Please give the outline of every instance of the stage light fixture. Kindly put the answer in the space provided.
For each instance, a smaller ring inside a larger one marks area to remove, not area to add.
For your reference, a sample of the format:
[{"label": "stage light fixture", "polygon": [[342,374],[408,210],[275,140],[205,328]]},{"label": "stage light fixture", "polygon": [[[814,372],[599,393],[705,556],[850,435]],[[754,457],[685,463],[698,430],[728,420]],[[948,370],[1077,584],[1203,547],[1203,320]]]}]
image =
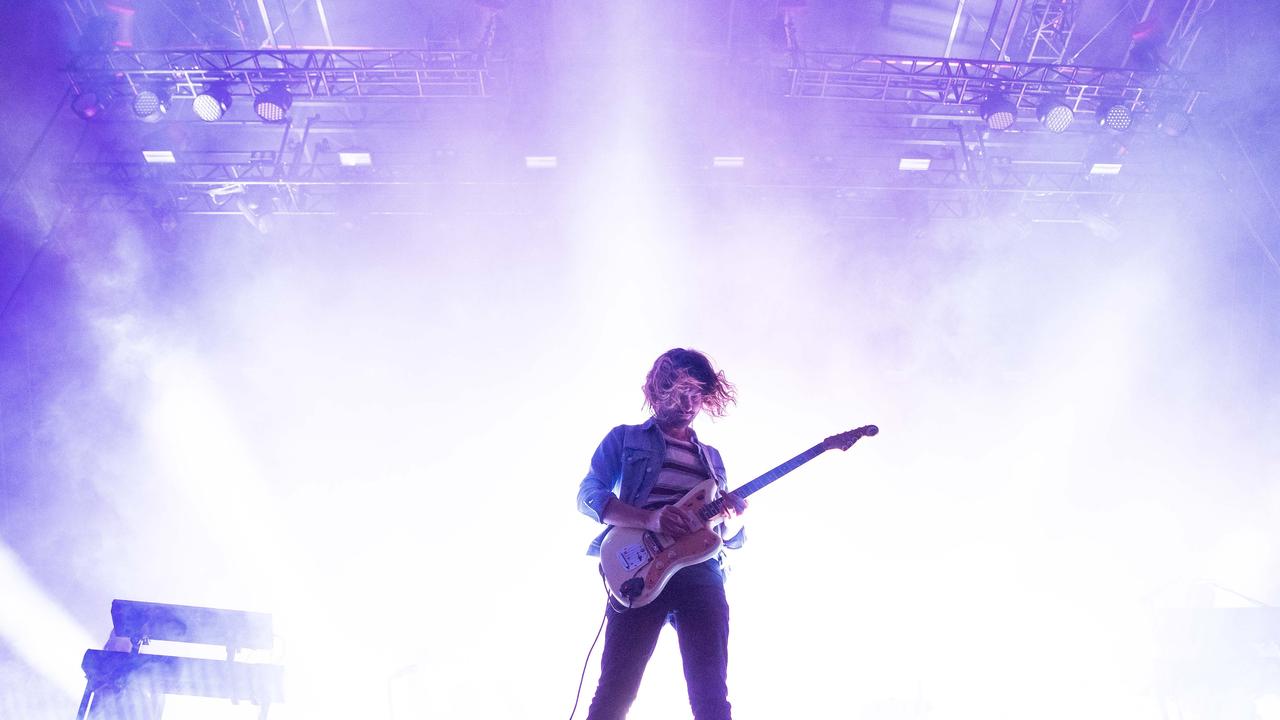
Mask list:
[{"label": "stage light fixture", "polygon": [[275,123],[282,122],[292,104],[292,95],[286,82],[278,82],[272,84],[268,89],[256,95],[254,99],[254,110],[261,119],[269,123]]},{"label": "stage light fixture", "polygon": [[371,153],[366,151],[350,150],[338,151],[338,156],[340,165],[346,167],[356,167],[373,166],[373,161]]},{"label": "stage light fixture", "polygon": [[1113,162],[1109,163],[1100,163],[1093,163],[1090,168],[1090,174],[1095,175],[1118,175],[1122,168],[1122,164]]},{"label": "stage light fixture", "polygon": [[135,115],[142,121],[152,123],[158,122],[168,112],[170,97],[166,90],[158,88],[141,89],[132,101],[132,109]]},{"label": "stage light fixture", "polygon": [[85,120],[93,120],[102,116],[106,109],[107,96],[94,90],[87,90],[77,95],[71,102],[71,109],[76,115]]},{"label": "stage light fixture", "polygon": [[535,170],[540,169],[554,169],[558,167],[558,158],[555,156],[525,156],[525,164],[526,168]]},{"label": "stage light fixture", "polygon": [[716,156],[712,158],[712,166],[715,168],[743,168],[745,165],[745,158],[741,156]]},{"label": "stage light fixture", "polygon": [[926,171],[930,169],[932,159],[928,157],[922,156],[901,157],[899,161],[899,171]]},{"label": "stage light fixture", "polygon": [[142,153],[145,161],[150,164],[174,164],[177,162],[174,153],[170,150],[143,150]]},{"label": "stage light fixture", "polygon": [[1105,101],[1099,105],[1096,114],[1097,122],[1103,127],[1118,132],[1126,131],[1131,127],[1133,119],[1131,109],[1121,101],[1117,100]]},{"label": "stage light fixture", "polygon": [[229,109],[232,103],[232,98],[229,88],[223,84],[214,84],[207,87],[193,98],[193,110],[200,119],[207,122],[214,122],[220,120]]},{"label": "stage light fixture", "polygon": [[1017,118],[1017,106],[1002,94],[992,94],[980,105],[980,115],[990,129],[1000,131],[1006,130],[1014,124]]},{"label": "stage light fixture", "polygon": [[1056,133],[1064,132],[1074,120],[1074,110],[1060,97],[1050,96],[1041,100],[1037,108],[1037,118],[1044,127],[1050,131]]}]

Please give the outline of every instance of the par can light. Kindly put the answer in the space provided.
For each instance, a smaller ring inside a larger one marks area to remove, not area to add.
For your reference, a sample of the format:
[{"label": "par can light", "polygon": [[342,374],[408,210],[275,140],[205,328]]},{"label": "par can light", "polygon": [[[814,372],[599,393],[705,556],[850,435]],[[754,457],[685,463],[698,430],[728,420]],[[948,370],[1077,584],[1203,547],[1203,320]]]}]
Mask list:
[{"label": "par can light", "polygon": [[1127,131],[1132,126],[1133,118],[1130,108],[1122,102],[1118,101],[1107,101],[1099,105],[1096,115],[1097,121],[1101,127],[1118,132]]},{"label": "par can light", "polygon": [[292,95],[286,83],[278,82],[272,84],[267,90],[256,95],[254,99],[254,110],[261,119],[269,123],[283,122],[292,103]]},{"label": "par can light", "polygon": [[169,104],[169,96],[167,92],[157,89],[141,89],[135,97],[132,103],[132,109],[136,117],[145,122],[153,123],[159,121],[166,114]]},{"label": "par can light", "polygon": [[215,84],[207,87],[193,98],[193,110],[200,119],[206,122],[214,122],[220,120],[230,108],[232,103],[232,97],[228,87],[221,84]]},{"label": "par can light", "polygon": [[1074,111],[1059,97],[1048,97],[1041,101],[1037,109],[1037,117],[1040,123],[1051,132],[1060,133],[1069,128],[1074,119]]},{"label": "par can light", "polygon": [[1015,123],[1017,116],[1017,106],[1003,95],[996,94],[988,97],[980,107],[980,115],[990,129],[1000,131],[1008,129]]}]

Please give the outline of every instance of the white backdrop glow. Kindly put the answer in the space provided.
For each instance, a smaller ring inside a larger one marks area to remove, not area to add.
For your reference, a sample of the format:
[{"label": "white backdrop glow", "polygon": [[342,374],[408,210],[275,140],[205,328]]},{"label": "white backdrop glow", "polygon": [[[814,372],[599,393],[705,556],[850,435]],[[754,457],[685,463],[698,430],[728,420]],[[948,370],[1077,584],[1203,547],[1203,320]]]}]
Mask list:
[{"label": "white backdrop glow", "polygon": [[[642,421],[640,383],[655,355],[677,345],[705,350],[738,386],[741,400],[722,421],[697,420],[699,436],[722,450],[735,486],[835,433],[872,422],[882,430],[845,453],[827,453],[751,499],[746,547],[732,555],[730,692],[737,718],[1160,718],[1151,672],[1153,608],[1276,601],[1280,391],[1274,376],[1280,284],[1244,240],[1226,247],[1186,221],[1210,210],[1184,207],[1131,218],[1106,240],[1072,226],[1036,225],[1030,233],[979,219],[904,231],[902,222],[846,228],[818,213],[781,217],[735,205],[712,211],[656,160],[680,114],[659,96],[675,62],[638,49],[661,35],[621,10],[595,40],[616,49],[597,86],[602,115],[560,130],[596,152],[540,219],[373,219],[351,230],[287,220],[265,237],[238,221],[190,221],[192,235],[160,241],[150,228],[121,223],[99,233],[67,233],[40,256],[3,329],[26,344],[6,356],[14,368],[78,351],[86,364],[51,378],[8,378],[6,432],[30,434],[29,451],[3,457],[7,474],[47,485],[42,512],[9,516],[30,553],[66,564],[79,617],[99,606],[102,625],[80,628],[62,612],[21,612],[53,601],[1,547],[0,636],[73,702],[85,638],[105,638],[111,597],[272,612],[279,638],[270,659],[286,665],[288,701],[270,716],[283,719],[565,718],[604,605],[598,576],[584,549],[599,527],[575,511],[575,492],[595,445],[614,424]],[[689,717],[674,635],[665,636],[650,664],[632,720]],[[175,701],[165,719],[224,717],[225,707]],[[53,297],[75,326],[46,325],[39,306]],[[564,38],[592,18],[564,13],[551,19]],[[69,706],[27,708],[26,717],[67,716]],[[583,703],[593,690],[599,655],[589,663]],[[27,641],[35,622],[48,622],[44,643]],[[570,118],[580,97],[566,94],[561,113]]]},{"label": "white backdrop glow", "polygon": [[[402,229],[400,236],[240,238],[183,246],[180,257],[157,255],[128,236],[63,251],[81,271],[81,311],[91,318],[102,363],[83,396],[69,390],[51,410],[65,474],[94,476],[132,536],[80,550],[108,596],[273,612],[290,691],[279,717],[564,717],[602,608],[598,577],[582,551],[597,527],[574,512],[574,492],[596,442],[613,423],[641,421],[639,382],[656,353],[680,345],[706,349],[740,386],[741,402],[723,421],[699,420],[700,435],[723,450],[736,485],[833,433],[874,421],[883,431],[844,454],[827,454],[754,497],[746,549],[735,553],[729,588],[734,615],[732,696],[741,719],[813,715],[875,718],[928,705],[935,717],[1152,717],[1145,613],[1177,589],[1206,579],[1245,594],[1265,592],[1274,560],[1275,454],[1261,438],[1275,429],[1274,405],[1249,390],[1248,367],[1213,354],[1221,339],[1211,304],[1215,267],[1193,243],[1020,240],[957,243],[947,232],[918,238],[830,236],[815,224],[748,216],[707,228],[656,221],[681,208],[628,222],[625,207],[608,217],[509,236],[466,224]],[[670,718],[688,714],[673,636],[659,647],[632,718]],[[122,429],[109,443],[94,441],[102,412]],[[172,293],[169,263],[186,267],[182,292]]]}]

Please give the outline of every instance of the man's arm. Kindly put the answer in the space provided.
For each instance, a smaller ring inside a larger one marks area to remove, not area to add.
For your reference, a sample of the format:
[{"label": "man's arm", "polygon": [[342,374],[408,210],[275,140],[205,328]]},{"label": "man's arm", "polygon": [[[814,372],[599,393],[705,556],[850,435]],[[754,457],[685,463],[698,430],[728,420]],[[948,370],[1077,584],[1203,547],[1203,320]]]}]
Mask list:
[{"label": "man's arm", "polygon": [[611,501],[616,500],[615,487],[620,480],[621,470],[621,451],[624,428],[620,426],[610,431],[601,442],[593,455],[587,474],[581,482],[577,496],[579,511],[599,522],[606,523],[605,512]]},{"label": "man's arm", "polygon": [[701,527],[693,512],[669,505],[656,511],[645,510],[622,502],[615,493],[616,484],[620,481],[622,445],[625,428],[620,426],[609,432],[600,444],[594,454],[587,474],[581,483],[578,493],[578,510],[601,523],[624,527],[639,528],[674,536],[682,536]]},{"label": "man's arm", "polygon": [[691,511],[672,505],[665,506],[657,510],[647,510],[626,504],[614,497],[606,505],[603,522],[615,526],[644,529],[677,537],[687,534],[702,527],[695,514]]}]

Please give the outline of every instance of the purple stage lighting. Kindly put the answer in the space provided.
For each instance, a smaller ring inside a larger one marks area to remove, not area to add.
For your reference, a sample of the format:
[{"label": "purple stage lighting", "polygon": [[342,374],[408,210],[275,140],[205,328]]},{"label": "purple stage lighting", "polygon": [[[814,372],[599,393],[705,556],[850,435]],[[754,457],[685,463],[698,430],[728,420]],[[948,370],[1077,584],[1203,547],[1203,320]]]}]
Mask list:
[{"label": "purple stage lighting", "polygon": [[71,108],[76,115],[85,120],[92,120],[100,117],[106,111],[106,95],[90,90],[78,94],[71,102]]},{"label": "purple stage lighting", "polygon": [[980,115],[990,129],[1000,131],[1006,130],[1015,123],[1017,116],[1017,106],[1002,95],[991,95],[980,105]]},{"label": "purple stage lighting", "polygon": [[254,108],[259,117],[269,123],[283,122],[292,103],[292,95],[286,83],[274,83],[265,91],[255,96],[254,101]]},{"label": "purple stage lighting", "polygon": [[1044,127],[1050,131],[1056,133],[1064,132],[1074,120],[1074,111],[1060,97],[1048,97],[1041,101],[1037,109],[1037,117]]},{"label": "purple stage lighting", "polygon": [[1098,123],[1103,127],[1118,132],[1126,131],[1131,127],[1133,119],[1132,112],[1128,106],[1119,101],[1108,101],[1099,106],[1096,115]]},{"label": "purple stage lighting", "polygon": [[168,93],[157,89],[143,89],[138,92],[133,101],[132,106],[133,112],[140,120],[151,123],[158,122],[167,113],[169,102]]},{"label": "purple stage lighting", "polygon": [[207,122],[213,122],[221,119],[230,108],[232,101],[232,97],[228,88],[224,85],[210,85],[193,99],[193,110],[200,119]]}]

